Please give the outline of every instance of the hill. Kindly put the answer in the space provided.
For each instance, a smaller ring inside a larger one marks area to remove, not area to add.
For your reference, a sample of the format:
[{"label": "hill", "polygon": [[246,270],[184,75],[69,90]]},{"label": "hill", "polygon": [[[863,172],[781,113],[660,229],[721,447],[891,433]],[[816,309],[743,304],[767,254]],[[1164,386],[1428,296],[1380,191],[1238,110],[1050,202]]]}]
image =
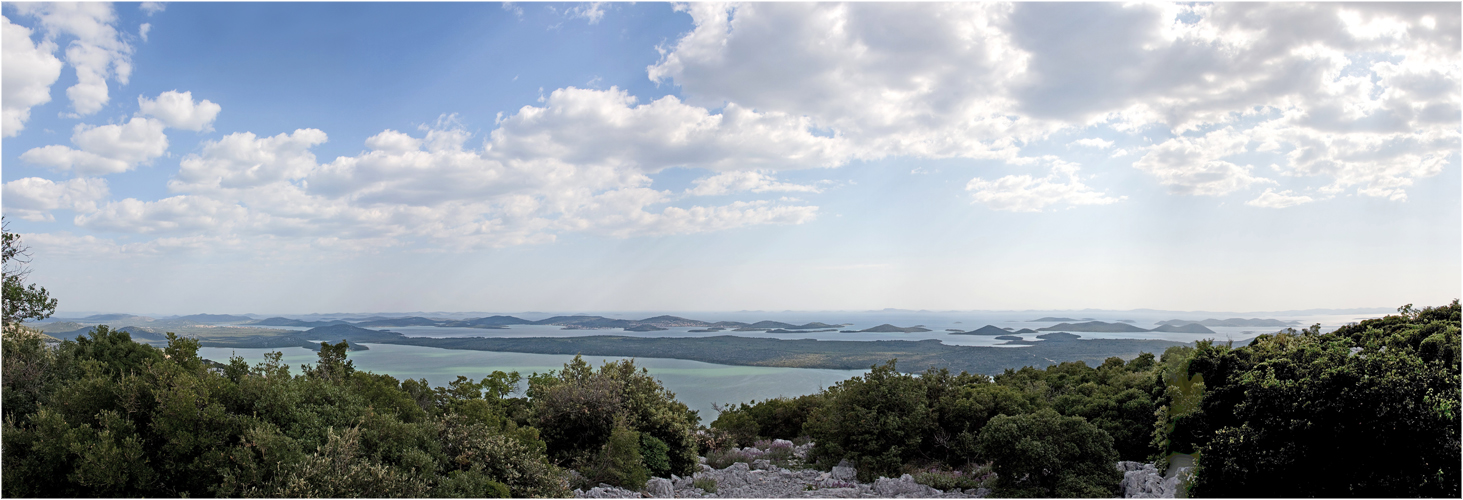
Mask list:
[{"label": "hill", "polygon": [[174,320],[195,322],[200,323],[239,323],[251,321],[254,319],[247,316],[220,314],[192,314],[194,315],[181,316],[174,318],[168,318]]},{"label": "hill", "polygon": [[1195,323],[1208,327],[1274,327],[1278,328],[1297,325],[1300,323],[1296,321],[1285,321],[1274,319],[1246,318],[1232,318],[1220,320],[1211,318],[1199,321],[1174,319],[1158,322],[1157,325],[1179,325]]},{"label": "hill", "polygon": [[995,336],[1004,335],[1008,335],[1012,333],[1004,329],[991,325],[987,325],[978,329],[966,332],[951,332],[952,335],[958,334],[959,335],[990,335]]},{"label": "hill", "polygon": [[1090,321],[1081,323],[1063,323],[1049,327],[1036,329],[1039,331],[1059,331],[1082,332],[1104,332],[1108,333],[1117,332],[1145,332],[1149,330],[1122,323],[1107,323],[1099,321]]},{"label": "hill", "polygon": [[310,327],[325,326],[335,324],[346,324],[346,322],[341,320],[325,321],[306,321],[281,317],[272,317],[266,319],[250,322],[249,325],[264,326]]},{"label": "hill", "polygon": [[1165,324],[1150,330],[1156,332],[1187,333],[1196,333],[1203,334],[1216,332],[1198,323],[1189,323],[1191,324],[1181,325]]},{"label": "hill", "polygon": [[930,330],[919,326],[911,327],[899,327],[889,324],[883,324],[878,326],[858,331],[861,333],[906,333],[929,332]]}]

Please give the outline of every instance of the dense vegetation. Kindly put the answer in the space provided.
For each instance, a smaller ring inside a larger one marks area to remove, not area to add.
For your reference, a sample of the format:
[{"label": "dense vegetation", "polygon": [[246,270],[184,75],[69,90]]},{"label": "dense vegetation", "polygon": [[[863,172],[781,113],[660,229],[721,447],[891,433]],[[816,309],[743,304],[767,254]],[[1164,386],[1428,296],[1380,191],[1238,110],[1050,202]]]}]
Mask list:
[{"label": "dense vegetation", "polygon": [[817,394],[747,403],[725,409],[710,426],[743,445],[759,439],[809,437],[816,443],[812,456],[819,466],[829,467],[845,460],[857,466],[862,479],[933,469],[968,471],[988,462],[998,474],[997,496],[1104,496],[1115,494],[1120,475],[1111,466],[1117,460],[1165,462],[1172,453],[1195,454],[1199,465],[1190,494],[1205,496],[1455,496],[1460,492],[1460,372],[1459,303],[1419,310],[1404,305],[1399,314],[1319,334],[1319,327],[1262,336],[1239,348],[1204,341],[1193,347],[1170,347],[1159,359],[1148,353],[1126,362],[1114,357],[1093,368],[1082,362],[1065,362],[1042,369],[1028,367],[991,377],[930,370],[918,376],[898,373],[892,361]]},{"label": "dense vegetation", "polygon": [[901,373],[892,360],[816,394],[746,403],[724,409],[708,429],[698,427],[699,417],[633,361],[608,362],[596,370],[577,357],[560,371],[528,376],[525,395],[517,397],[520,374],[497,372],[477,381],[461,377],[444,387],[357,370],[347,356],[350,343],[320,344],[318,362],[293,374],[277,352],[252,367],[236,356],[224,364],[198,358],[199,340],[167,334],[165,349],[134,342],[128,333],[99,326],[84,336],[56,343],[19,322],[47,317],[56,305],[43,288],[25,282],[24,266],[11,266],[25,249],[6,232],[3,355],[3,484],[6,497],[235,496],[260,497],[557,497],[602,482],[638,489],[652,476],[690,475],[700,452],[719,464],[731,447],[771,438],[813,440],[808,466],[827,468],[850,462],[864,481],[912,472],[920,482],[946,488],[993,485],[997,497],[1097,497],[1117,494],[1116,460],[1164,461],[1174,452],[1199,457],[1191,494],[1207,496],[1457,496],[1460,491],[1460,306],[1414,309],[1321,334],[1318,327],[1263,336],[1240,348],[1208,342],[1089,365],[1083,361],[1007,370],[993,377],[933,368],[919,374]]}]

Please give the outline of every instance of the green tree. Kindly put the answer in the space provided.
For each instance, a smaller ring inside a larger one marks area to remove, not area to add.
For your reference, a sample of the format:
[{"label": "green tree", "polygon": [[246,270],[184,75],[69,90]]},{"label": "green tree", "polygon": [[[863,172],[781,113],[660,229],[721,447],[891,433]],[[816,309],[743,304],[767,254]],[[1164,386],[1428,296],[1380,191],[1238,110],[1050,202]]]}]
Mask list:
[{"label": "green tree", "polygon": [[995,494],[1004,497],[1111,497],[1117,494],[1122,475],[1113,467],[1118,458],[1110,435],[1080,417],[1065,417],[1050,409],[1044,409],[1033,413],[1011,416],[1003,415],[995,417],[979,432],[978,445],[981,455],[993,460],[998,477]]},{"label": "green tree", "polygon": [[3,323],[6,327],[26,321],[44,319],[53,314],[57,306],[57,300],[50,297],[48,292],[45,288],[33,283],[27,285],[30,259],[29,249],[22,244],[19,235],[8,231],[8,222],[5,222],[0,241],[3,245],[3,251],[0,251],[0,268],[3,268]]},{"label": "green tree", "polygon": [[1205,496],[1300,496],[1427,497],[1456,496],[1460,490],[1459,392],[1460,308],[1456,299],[1450,306],[1420,309],[1403,306],[1398,314],[1345,326],[1329,334],[1320,334],[1318,327],[1257,337],[1250,345],[1234,349],[1201,343],[1189,363],[1189,371],[1202,376],[1207,388],[1197,411],[1176,423],[1174,435],[1195,441],[1201,448],[1193,494]]},{"label": "green tree", "polygon": [[843,381],[828,389],[826,403],[814,410],[804,428],[816,443],[809,457],[827,467],[846,459],[854,463],[861,480],[870,481],[879,476],[898,477],[903,465],[918,454],[924,436],[932,432],[936,424],[926,399],[926,385],[913,375],[898,373],[893,360],[881,366],[873,366],[869,373]]}]

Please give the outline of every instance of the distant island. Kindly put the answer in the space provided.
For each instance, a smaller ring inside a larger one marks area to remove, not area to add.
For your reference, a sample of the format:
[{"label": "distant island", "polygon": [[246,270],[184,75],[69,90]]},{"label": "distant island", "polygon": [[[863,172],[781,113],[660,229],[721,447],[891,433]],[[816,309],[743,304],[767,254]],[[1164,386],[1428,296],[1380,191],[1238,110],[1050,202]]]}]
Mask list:
[{"label": "distant island", "polygon": [[1222,320],[1213,318],[1200,321],[1182,320],[1177,319],[1158,322],[1157,325],[1174,325],[1197,324],[1208,327],[1281,327],[1294,326],[1300,323],[1296,321],[1285,321],[1274,319],[1246,318],[1231,318]]},{"label": "distant island", "polygon": [[987,325],[978,329],[966,332],[960,332],[958,331],[951,334],[966,335],[989,335],[994,336],[1009,335],[1013,333],[1002,328],[991,325]]},{"label": "distant island", "polygon": [[922,327],[922,325],[917,325],[913,327],[899,327],[889,324],[884,324],[867,329],[854,331],[850,330],[843,331],[843,333],[908,333],[929,332],[930,330]]},{"label": "distant island", "polygon": [[1091,321],[1079,323],[1063,323],[1049,327],[1036,329],[1039,331],[1066,331],[1089,332],[1145,332],[1149,330],[1130,325],[1123,323],[1107,323],[1099,321]]}]

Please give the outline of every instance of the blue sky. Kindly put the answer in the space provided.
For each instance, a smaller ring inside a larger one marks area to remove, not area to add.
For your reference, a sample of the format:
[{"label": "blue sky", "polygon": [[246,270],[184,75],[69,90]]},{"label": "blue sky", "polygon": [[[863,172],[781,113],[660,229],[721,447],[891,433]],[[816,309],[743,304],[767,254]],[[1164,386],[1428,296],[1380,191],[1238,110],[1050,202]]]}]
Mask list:
[{"label": "blue sky", "polygon": [[1131,308],[1236,311],[1440,304],[1460,295],[1460,53],[1459,4],[657,4],[317,3],[5,4],[3,204],[6,219],[35,251],[32,276],[72,311],[271,313],[410,311],[1005,309]]}]

